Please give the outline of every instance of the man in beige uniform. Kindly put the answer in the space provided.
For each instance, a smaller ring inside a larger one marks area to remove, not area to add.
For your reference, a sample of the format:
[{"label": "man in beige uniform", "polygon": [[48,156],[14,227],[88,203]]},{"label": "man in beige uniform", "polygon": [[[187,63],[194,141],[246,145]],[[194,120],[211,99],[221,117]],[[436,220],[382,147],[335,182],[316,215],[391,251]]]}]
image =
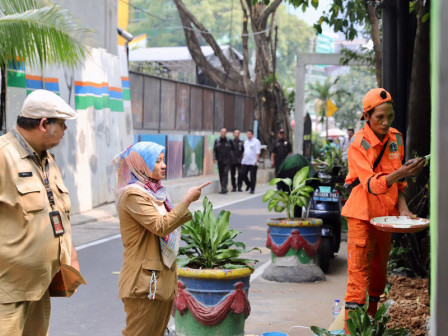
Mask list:
[{"label": "man in beige uniform", "polygon": [[[50,311],[50,284],[55,285],[56,279],[63,279],[58,288],[66,296],[70,296],[78,285],[86,282],[75,269],[79,269],[76,252],[71,239],[71,229],[69,220],[71,205],[68,193],[53,157],[47,150],[57,145],[63,137],[66,128],[64,120],[77,118],[77,113],[61,98],[54,93],[44,90],[36,90],[25,99],[21,112],[17,119],[17,126],[8,133],[0,137],[0,307],[0,335],[5,336],[28,335],[39,336],[48,334]],[[67,274],[72,275],[75,283],[68,283]]]}]

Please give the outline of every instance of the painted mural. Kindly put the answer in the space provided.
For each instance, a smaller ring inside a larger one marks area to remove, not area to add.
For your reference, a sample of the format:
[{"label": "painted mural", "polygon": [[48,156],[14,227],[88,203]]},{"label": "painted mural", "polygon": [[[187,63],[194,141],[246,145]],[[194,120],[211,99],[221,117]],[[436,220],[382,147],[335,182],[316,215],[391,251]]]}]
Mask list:
[{"label": "painted mural", "polygon": [[167,146],[166,150],[167,160],[166,159],[167,167],[167,178],[170,179],[182,178],[183,151],[184,153],[183,139],[183,135],[167,135]]},{"label": "painted mural", "polygon": [[191,135],[184,135],[184,149],[183,172],[183,177],[202,175],[203,171],[204,140],[203,136]]},{"label": "painted mural", "polygon": [[219,137],[218,133],[217,135],[212,135],[204,136],[204,161],[203,159],[204,165],[204,174],[206,175],[218,173],[217,166],[213,161],[213,148],[215,140]]},{"label": "painted mural", "polygon": [[167,136],[164,134],[141,134],[139,135],[138,136],[138,141],[144,141],[153,142],[158,144],[166,148],[167,145],[166,140]]},{"label": "painted mural", "polygon": [[107,53],[105,49],[92,48],[90,57],[80,67],[73,69],[66,68],[46,67],[35,69],[24,64],[9,68],[7,72],[7,106],[6,125],[8,130],[14,126],[24,100],[29,93],[37,89],[47,89],[59,95],[78,111],[79,119],[67,121],[67,129],[61,143],[52,150],[70,194],[73,213],[81,212],[114,200],[115,173],[110,162],[114,156],[134,142],[131,114],[129,84],[126,57],[123,48],[119,48],[119,56]]}]

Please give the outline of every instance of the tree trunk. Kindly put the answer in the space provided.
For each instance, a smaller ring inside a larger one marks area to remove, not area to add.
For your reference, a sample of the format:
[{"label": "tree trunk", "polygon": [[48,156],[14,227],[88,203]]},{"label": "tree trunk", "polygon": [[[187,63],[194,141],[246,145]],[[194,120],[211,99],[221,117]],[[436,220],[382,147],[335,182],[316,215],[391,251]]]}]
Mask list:
[{"label": "tree trunk", "polygon": [[378,87],[382,87],[382,51],[381,36],[379,28],[379,21],[376,15],[374,7],[366,3],[366,7],[370,23],[371,23],[371,36],[372,38],[374,51],[375,69],[376,78]]},{"label": "tree trunk", "polygon": [[[429,20],[422,22],[422,17],[429,12],[429,1],[426,1],[426,6],[423,5],[422,0],[420,0],[416,3],[417,17],[417,26],[412,63],[412,69],[409,99],[407,136],[406,153],[407,158],[413,158],[415,155],[422,156],[429,154],[430,150],[430,136],[429,132],[430,128],[431,107],[430,76],[430,65],[429,61],[430,57],[430,27]],[[407,198],[410,199],[425,187],[427,180],[424,173],[417,177],[416,183],[409,179],[409,186],[407,190]]]},{"label": "tree trunk", "polygon": [[[233,67],[223,54],[221,49],[214,38],[185,6],[182,0],[174,0],[183,25],[188,48],[196,65],[200,67],[207,77],[221,88],[250,95],[255,97],[254,116],[259,124],[259,138],[261,142],[270,146],[276,134],[280,128],[284,128],[287,138],[292,136],[289,119],[289,111],[283,90],[273,77],[271,63],[271,55],[269,51],[270,41],[270,34],[267,30],[267,24],[269,19],[274,13],[283,0],[273,0],[268,7],[262,3],[253,4],[251,0],[240,0],[243,11],[243,74],[241,75],[240,70]],[[200,33],[222,62],[223,70],[213,67],[202,54],[197,36]],[[248,47],[248,22],[249,16],[255,45],[255,79],[250,79],[248,63],[249,58]]]}]

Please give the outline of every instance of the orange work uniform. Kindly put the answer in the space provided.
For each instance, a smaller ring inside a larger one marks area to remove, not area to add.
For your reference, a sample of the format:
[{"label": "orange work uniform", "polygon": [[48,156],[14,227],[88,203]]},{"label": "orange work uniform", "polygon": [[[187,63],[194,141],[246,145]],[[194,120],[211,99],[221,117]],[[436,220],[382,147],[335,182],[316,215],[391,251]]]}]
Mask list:
[{"label": "orange work uniform", "polygon": [[[399,192],[404,192],[407,182],[398,182],[388,187],[385,176],[401,168],[404,155],[403,140],[401,133],[391,127],[381,143],[367,123],[360,131],[355,134],[355,138],[348,150],[348,161],[349,171],[345,183],[350,184],[359,177],[360,184],[354,187],[342,211],[342,215],[348,218],[348,285],[345,299],[346,303],[346,309],[354,309],[358,306],[364,304],[367,290],[375,308],[379,296],[383,293],[386,282],[387,263],[391,246],[391,233],[380,231],[370,224],[370,219],[381,216],[389,216],[398,215],[398,198]],[[379,164],[373,172],[373,166],[381,151],[383,146],[387,141],[387,146]]]}]

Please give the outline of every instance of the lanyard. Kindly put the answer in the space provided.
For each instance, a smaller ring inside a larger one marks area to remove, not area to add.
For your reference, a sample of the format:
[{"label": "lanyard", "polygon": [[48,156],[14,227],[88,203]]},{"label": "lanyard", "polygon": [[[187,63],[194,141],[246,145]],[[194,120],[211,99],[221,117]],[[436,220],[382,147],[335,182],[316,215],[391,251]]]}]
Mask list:
[{"label": "lanyard", "polygon": [[15,136],[30,157],[31,157],[41,173],[41,176],[44,182],[47,195],[50,205],[53,211],[55,210],[55,206],[54,195],[51,188],[49,181],[49,168],[48,159],[45,160],[45,169],[42,169],[42,166],[38,159],[37,154],[31,150],[31,149],[19,134],[13,129],[11,129],[11,133]]}]

